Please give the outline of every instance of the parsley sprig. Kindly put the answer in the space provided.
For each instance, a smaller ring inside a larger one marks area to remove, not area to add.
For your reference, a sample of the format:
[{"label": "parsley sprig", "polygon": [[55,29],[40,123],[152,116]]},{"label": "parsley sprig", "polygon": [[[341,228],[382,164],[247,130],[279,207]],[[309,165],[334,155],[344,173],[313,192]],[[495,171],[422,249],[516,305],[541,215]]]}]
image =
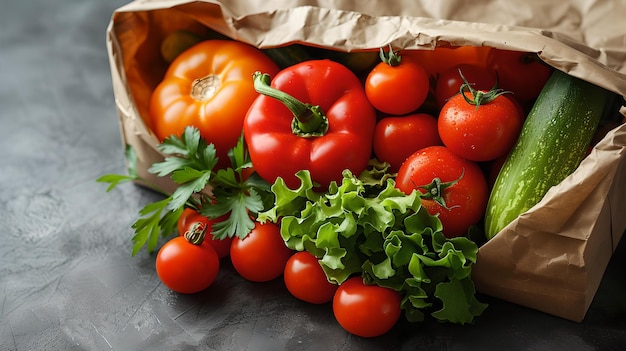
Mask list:
[{"label": "parsley sprig", "polygon": [[170,194],[145,179],[138,174],[136,166],[136,155],[133,147],[127,146],[126,155],[128,170],[128,175],[108,174],[101,177],[96,181],[110,184],[107,193],[120,184],[128,182],[140,182],[166,196],[164,199],[148,204],[139,211],[140,217],[132,226],[134,230],[132,256],[137,253],[146,245],[148,252],[154,251],[160,239],[176,232],[178,220],[186,207],[192,208],[211,219],[227,215],[226,220],[214,224],[212,234],[217,239],[236,236],[243,238],[253,229],[256,215],[272,206],[273,200],[270,184],[261,179],[256,173],[246,174],[252,165],[242,136],[237,144],[228,154],[231,164],[230,168],[214,170],[218,160],[214,144],[209,144],[202,138],[198,129],[190,126],[186,128],[182,135],[168,137],[157,147],[165,156],[164,161],[153,164],[148,171],[160,177],[169,176],[178,186],[174,192]]}]

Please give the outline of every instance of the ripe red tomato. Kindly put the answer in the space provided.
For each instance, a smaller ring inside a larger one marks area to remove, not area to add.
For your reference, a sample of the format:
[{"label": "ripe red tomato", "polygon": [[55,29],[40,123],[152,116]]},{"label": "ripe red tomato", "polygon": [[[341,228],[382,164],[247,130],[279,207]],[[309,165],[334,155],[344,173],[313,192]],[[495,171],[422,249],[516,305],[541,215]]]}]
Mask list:
[{"label": "ripe red tomato", "polygon": [[275,224],[268,222],[263,224],[257,222],[254,229],[243,239],[235,237],[231,243],[230,254],[231,261],[236,271],[245,279],[255,282],[263,282],[272,280],[282,275],[284,271],[286,263],[294,252],[286,246],[281,236],[279,227]]},{"label": "ripe red tomato", "polygon": [[428,95],[430,87],[428,73],[416,60],[409,56],[402,56],[399,63],[388,62],[382,62],[376,65],[370,72],[366,78],[365,83],[365,91],[368,99],[372,105],[378,110],[386,114],[401,115],[407,114],[412,112],[419,108],[424,102]]},{"label": "ripe red tomato", "polygon": [[458,64],[442,72],[438,77],[435,89],[435,95],[440,108],[452,97],[459,94],[460,87],[464,84],[464,80],[459,72],[460,71],[465,78],[475,90],[489,90],[495,86],[496,82],[496,77],[493,71],[482,65],[470,64]]},{"label": "ripe red tomato", "polygon": [[326,275],[315,256],[306,251],[302,251],[294,254],[290,257],[286,264],[283,278],[288,291],[295,297],[306,302],[317,304],[321,304],[326,303],[332,300],[338,285],[329,282]]},{"label": "ripe red tomato", "polygon": [[552,68],[539,59],[535,53],[529,53],[505,50],[492,49],[487,58],[487,66],[496,72],[499,80],[499,87],[505,90],[513,92],[515,98],[521,103],[525,103],[535,99],[538,95],[552,73]]},{"label": "ripe red tomato", "polygon": [[377,124],[375,128],[373,142],[373,150],[378,160],[389,163],[391,171],[396,172],[407,157],[418,150],[425,147],[435,145],[442,145],[438,132],[437,121],[433,116],[423,113],[403,116],[395,116],[382,118]]},{"label": "ripe red tomato", "polygon": [[[442,107],[438,120],[438,130],[443,144],[456,154],[469,160],[476,161],[490,161],[508,153],[519,136],[523,124],[524,116],[516,102],[506,94],[498,95],[492,101],[479,102],[479,96],[485,92],[476,92],[477,96],[466,91],[464,96],[460,94],[453,97]],[[469,103],[466,98],[476,102],[476,104]]]},{"label": "ripe red tomato", "polygon": [[[443,226],[443,232],[446,237],[454,237],[466,234],[470,226],[477,223],[484,215],[489,195],[487,182],[483,173],[479,166],[475,163],[458,156],[444,146],[432,146],[423,149],[411,155],[403,164],[399,170],[396,180],[396,187],[408,195],[415,189],[425,194],[439,195],[446,206],[434,199],[422,198],[421,203],[431,215],[438,214]],[[438,189],[434,188],[428,191],[424,188],[432,183],[437,177],[443,184],[458,181],[447,186],[442,186]]]},{"label": "ripe red tomato", "polygon": [[199,244],[195,244],[191,242],[184,236],[179,236],[170,240],[163,245],[159,251],[156,258],[156,272],[162,283],[172,290],[180,293],[187,294],[197,293],[209,287],[215,280],[218,274],[220,265],[219,257],[211,245],[204,241]]},{"label": "ripe red tomato", "polygon": [[372,285],[366,285],[363,281],[362,277],[359,276],[350,278],[341,284],[334,295],[333,302],[333,312],[336,319],[341,326],[347,331],[355,335],[363,337],[374,337],[382,335],[389,331],[397,322],[401,315],[401,297],[398,292],[389,288]]},{"label": "ripe red tomato", "polygon": [[491,48],[489,47],[465,46],[457,46],[453,47],[439,46],[431,50],[406,50],[401,52],[403,56],[412,56],[425,68],[430,75],[435,77],[454,66],[460,64],[464,64],[485,65],[487,56]]},{"label": "ripe red tomato", "polygon": [[229,237],[221,239],[215,239],[212,233],[212,225],[226,219],[226,215],[212,220],[202,215],[192,208],[186,208],[181,215],[178,221],[178,231],[181,236],[191,230],[203,230],[206,232],[205,237],[205,241],[209,243],[213,247],[220,258],[228,256],[230,251],[230,246],[232,241],[232,237]]}]

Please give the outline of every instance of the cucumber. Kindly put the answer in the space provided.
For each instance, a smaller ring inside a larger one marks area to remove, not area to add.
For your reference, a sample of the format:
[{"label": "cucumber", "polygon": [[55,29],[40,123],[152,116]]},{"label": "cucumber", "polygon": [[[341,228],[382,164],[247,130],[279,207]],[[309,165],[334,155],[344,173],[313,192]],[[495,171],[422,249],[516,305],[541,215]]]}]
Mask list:
[{"label": "cucumber", "polygon": [[614,94],[602,88],[555,70],[542,90],[528,115],[517,140],[498,175],[490,195],[485,216],[485,234],[487,239],[491,239],[513,220],[539,202],[550,188],[558,184],[576,169],[584,157],[605,109]]},{"label": "cucumber", "polygon": [[202,37],[194,33],[184,30],[176,30],[165,37],[161,43],[160,50],[161,55],[166,62],[171,63],[176,57],[189,48],[203,40]]},{"label": "cucumber", "polygon": [[340,52],[334,51],[329,58],[342,64],[358,75],[360,74],[364,74],[364,72],[369,72],[376,64],[380,62],[380,56],[378,51],[371,51],[349,52]]},{"label": "cucumber", "polygon": [[282,69],[304,61],[313,59],[314,57],[307,47],[297,44],[288,45],[288,46],[265,49],[262,51],[269,57]]}]

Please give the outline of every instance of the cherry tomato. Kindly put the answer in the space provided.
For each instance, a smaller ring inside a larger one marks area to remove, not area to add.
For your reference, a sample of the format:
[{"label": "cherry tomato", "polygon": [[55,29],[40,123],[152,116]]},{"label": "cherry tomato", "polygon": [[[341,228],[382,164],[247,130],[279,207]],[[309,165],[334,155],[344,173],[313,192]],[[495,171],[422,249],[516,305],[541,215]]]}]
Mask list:
[{"label": "cherry tomato", "polygon": [[389,331],[397,322],[401,315],[401,297],[399,293],[391,289],[374,285],[366,285],[363,281],[362,276],[350,278],[341,284],[334,295],[333,302],[333,312],[336,319],[341,326],[347,331],[355,335],[363,337],[374,337],[382,335]]},{"label": "cherry tomato", "polygon": [[[425,194],[430,193],[432,198],[422,198],[422,204],[432,216],[438,214],[443,226],[443,232],[446,237],[454,237],[466,234],[470,226],[476,224],[484,214],[489,194],[487,181],[480,167],[475,163],[458,156],[444,146],[432,146],[420,150],[409,157],[400,168],[396,180],[396,187],[409,195],[415,188]],[[426,186],[432,185],[437,177],[442,184],[426,190]]]},{"label": "cherry tomato", "polygon": [[428,96],[430,85],[427,71],[414,59],[409,56],[400,57],[399,62],[393,61],[397,59],[397,54],[390,52],[390,61],[378,63],[370,72],[366,78],[365,83],[365,91],[368,99],[372,105],[378,110],[386,114],[401,115],[407,114],[419,108],[424,102]]},{"label": "cherry tomato", "polygon": [[488,53],[492,49],[489,47],[465,46],[457,46],[453,47],[447,46],[439,46],[432,50],[408,50],[402,51],[402,56],[411,56],[417,60],[427,71],[430,75],[435,77],[454,66],[461,64],[467,64],[485,66]]},{"label": "cherry tomato", "polygon": [[222,238],[224,239],[215,239],[212,233],[212,226],[216,223],[224,220],[228,217],[224,216],[212,220],[202,215],[192,208],[186,208],[181,215],[178,221],[178,231],[181,236],[191,230],[198,230],[205,231],[205,241],[209,243],[213,247],[220,258],[225,257],[229,255],[230,247],[232,241],[232,237]]},{"label": "cherry tomato", "polygon": [[197,293],[207,288],[212,285],[218,275],[220,264],[219,258],[212,246],[205,241],[198,243],[193,243],[187,238],[183,236],[179,236],[170,240],[163,245],[159,251],[156,258],[156,272],[162,283],[172,290],[180,293],[187,294]]},{"label": "cherry tomato", "polygon": [[489,90],[495,86],[496,82],[496,77],[493,71],[482,65],[470,64],[458,64],[442,72],[437,80],[435,91],[437,102],[440,108],[453,96],[459,94],[460,88],[464,82],[459,70],[475,90]]},{"label": "cherry tomato", "polygon": [[497,73],[500,88],[513,92],[515,98],[521,103],[525,103],[535,99],[538,95],[552,73],[552,68],[539,59],[535,53],[529,53],[505,50],[492,49],[487,58],[487,66]]},{"label": "cherry tomato", "polygon": [[279,227],[275,224],[268,222],[263,224],[257,222],[254,229],[243,239],[235,237],[231,243],[230,254],[231,261],[236,271],[245,279],[255,282],[264,282],[272,280],[282,275],[284,271],[286,263],[294,252],[286,246],[281,236]]},{"label": "cherry tomato", "polygon": [[217,40],[213,39],[201,42],[180,53],[169,66],[165,75],[151,95],[149,109],[150,121],[149,126],[159,140],[174,135],[181,135],[187,126],[194,126],[198,128],[202,137],[215,146],[219,159],[218,168],[229,167],[228,151],[235,146],[242,133],[243,122],[249,107],[258,95],[253,86],[252,74],[258,70],[273,75],[278,72],[279,67],[260,50],[252,46],[232,40]]},{"label": "cherry tomato", "polygon": [[[456,154],[469,160],[476,161],[490,161],[508,153],[519,136],[523,123],[524,117],[517,103],[506,94],[494,95],[493,101],[489,97],[481,101],[483,97],[488,97],[487,92],[475,91],[469,92],[465,91],[464,96],[460,94],[453,97],[442,107],[438,120],[438,130],[443,144]],[[489,94],[496,93],[490,90]]]},{"label": "cherry tomato", "polygon": [[442,145],[438,132],[437,121],[432,115],[422,113],[403,116],[394,116],[382,118],[376,125],[374,133],[373,146],[374,152],[378,160],[389,163],[391,171],[396,172],[407,157],[418,150],[425,147],[433,145]]},{"label": "cherry tomato", "polygon": [[317,304],[321,304],[326,303],[332,300],[338,285],[329,282],[326,275],[315,256],[306,251],[302,251],[294,254],[290,257],[286,264],[283,278],[288,291],[295,297],[306,302]]}]

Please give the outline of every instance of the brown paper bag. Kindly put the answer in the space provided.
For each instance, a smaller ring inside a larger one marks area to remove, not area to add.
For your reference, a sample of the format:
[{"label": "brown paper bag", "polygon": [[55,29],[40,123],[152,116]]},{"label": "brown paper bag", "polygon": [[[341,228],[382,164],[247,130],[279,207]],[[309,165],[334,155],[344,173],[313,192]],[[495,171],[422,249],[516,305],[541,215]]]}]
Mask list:
[{"label": "brown paper bag", "polygon": [[[425,1],[343,1],[339,3],[313,0],[260,2],[239,0],[233,1],[136,0],[116,10],[107,29],[107,45],[109,51],[114,91],[124,145],[131,145],[137,153],[137,165],[140,175],[166,189],[173,190],[174,183],[148,173],[147,168],[164,157],[155,149],[158,143],[145,119],[150,94],[168,67],[159,58],[159,43],[171,30],[184,29],[201,34],[213,31],[260,48],[268,48],[294,43],[302,43],[345,51],[376,49],[392,44],[396,48],[427,50],[446,45],[473,45],[538,53],[545,62],[560,70],[626,97],[626,28],[618,15],[626,11],[626,4],[618,1],[583,0],[554,3],[535,0],[512,5],[494,1],[448,1],[435,6]],[[505,228],[493,239],[480,248],[478,260],[473,270],[473,279],[480,292],[571,320],[582,321],[595,294],[609,260],[626,227],[626,217],[622,212],[626,205],[626,124],[609,131],[572,175],[548,192],[542,201]]]}]

